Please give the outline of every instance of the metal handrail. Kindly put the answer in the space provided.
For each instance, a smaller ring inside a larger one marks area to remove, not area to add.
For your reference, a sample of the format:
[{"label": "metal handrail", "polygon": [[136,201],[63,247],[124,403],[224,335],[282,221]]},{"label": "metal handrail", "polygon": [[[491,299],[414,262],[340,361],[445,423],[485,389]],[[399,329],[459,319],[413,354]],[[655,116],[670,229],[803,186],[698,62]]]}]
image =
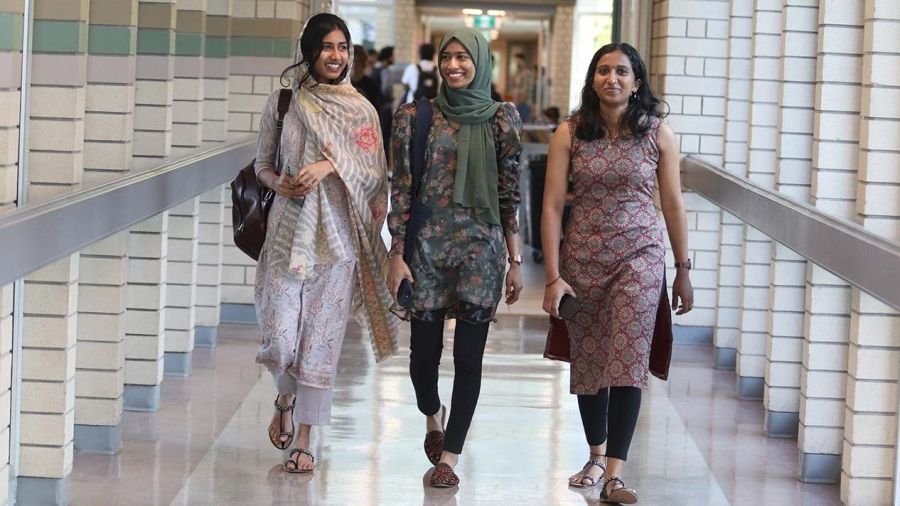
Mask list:
[{"label": "metal handrail", "polygon": [[892,307],[900,310],[900,244],[876,235],[857,224],[829,215],[808,204],[760,186],[746,179],[729,173],[698,158],[689,155],[681,160],[682,180],[684,185],[790,249]]},{"label": "metal handrail", "polygon": [[207,149],[149,170],[133,173],[99,186],[63,195],[45,202],[30,204],[0,216],[0,286],[20,278],[63,257],[166,210],[229,180],[256,154],[256,136],[252,135]]}]

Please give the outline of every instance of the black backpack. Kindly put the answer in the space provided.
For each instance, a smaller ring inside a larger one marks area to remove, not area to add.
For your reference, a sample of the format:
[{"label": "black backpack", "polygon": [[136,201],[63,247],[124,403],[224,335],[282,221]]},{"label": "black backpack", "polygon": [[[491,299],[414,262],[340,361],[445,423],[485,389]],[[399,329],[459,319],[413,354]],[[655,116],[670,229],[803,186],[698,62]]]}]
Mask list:
[{"label": "black backpack", "polygon": [[417,86],[413,96],[414,100],[427,99],[432,99],[436,97],[438,92],[438,81],[435,69],[430,72],[426,72],[417,64],[416,66],[419,72],[418,77]]}]

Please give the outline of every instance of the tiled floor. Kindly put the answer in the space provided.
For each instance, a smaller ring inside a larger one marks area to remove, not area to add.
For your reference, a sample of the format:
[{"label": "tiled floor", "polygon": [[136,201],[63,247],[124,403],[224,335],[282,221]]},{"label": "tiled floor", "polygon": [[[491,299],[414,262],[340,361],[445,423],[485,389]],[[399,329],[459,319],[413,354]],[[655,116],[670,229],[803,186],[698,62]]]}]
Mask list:
[{"label": "tiled floor", "polygon": [[[72,505],[157,505],[436,504],[596,504],[598,490],[576,491],[567,487],[565,479],[585,461],[586,453],[575,400],[568,393],[567,367],[541,358],[546,319],[539,317],[502,316],[490,335],[481,399],[458,471],[462,482],[458,490],[435,490],[424,485],[430,467],[420,448],[425,424],[415,407],[413,391],[408,378],[406,352],[377,367],[358,330],[352,329],[346,339],[336,387],[333,424],[315,435],[312,449],[320,466],[313,475],[288,475],[281,470],[282,454],[268,443],[265,430],[272,413],[273,388],[269,375],[253,363],[255,327],[230,325],[220,328],[220,346],[214,350],[195,350],[194,374],[188,379],[165,378],[162,409],[158,414],[126,413],[123,422],[123,450],[118,456],[77,455],[71,481]],[[678,346],[669,383],[654,380],[646,396],[625,477],[641,494],[641,504],[664,505],[822,505],[839,504],[837,486],[800,484],[795,478],[797,454],[794,440],[769,440],[762,435],[762,409],[759,403],[735,401],[733,374],[711,370],[708,346]],[[449,401],[449,373],[441,380],[442,393]],[[443,360],[442,373],[452,372],[452,360]]]}]

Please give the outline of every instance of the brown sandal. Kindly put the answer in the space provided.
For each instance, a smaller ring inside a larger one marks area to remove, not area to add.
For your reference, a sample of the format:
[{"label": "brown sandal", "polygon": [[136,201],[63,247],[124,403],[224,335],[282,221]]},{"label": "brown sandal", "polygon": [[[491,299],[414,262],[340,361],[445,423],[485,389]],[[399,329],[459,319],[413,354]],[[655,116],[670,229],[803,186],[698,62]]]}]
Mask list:
[{"label": "brown sandal", "polygon": [[443,430],[446,424],[445,424],[447,413],[446,407],[442,405],[441,408],[442,413],[441,420],[442,431],[431,431],[426,434],[424,442],[424,451],[429,461],[432,465],[437,465],[440,459],[443,450],[444,434]]},{"label": "brown sandal", "polygon": [[[295,448],[290,451],[289,459],[285,461],[284,466],[285,470],[289,473],[300,474],[313,472],[315,469],[300,469],[298,460],[294,460],[294,455],[303,454],[309,457],[312,464],[315,464],[315,458],[307,449],[299,448]],[[292,467],[288,467],[290,463]]]},{"label": "brown sandal", "polygon": [[448,488],[456,486],[459,484],[459,478],[448,464],[444,463],[438,463],[435,467],[432,473],[430,481],[431,486],[437,488]]},{"label": "brown sandal", "polygon": [[[604,484],[600,497],[601,501],[609,503],[626,504],[633,504],[638,501],[637,492],[633,489],[627,488],[626,484],[618,477],[610,477]],[[607,494],[608,485],[612,482],[618,483],[622,487],[614,489]]]},{"label": "brown sandal", "polygon": [[[296,397],[290,405],[284,406],[278,403],[278,397],[276,397],[274,403],[276,410],[279,411],[279,431],[277,438],[273,438],[270,432],[270,440],[276,448],[282,450],[287,449],[293,440],[295,427],[294,428],[293,412],[296,401]],[[283,430],[285,424],[283,420],[284,412],[291,411],[291,428],[289,433]],[[287,438],[284,442],[279,441],[282,436],[287,436]]]},{"label": "brown sandal", "polygon": [[[605,466],[597,460],[592,459],[591,459],[586,462],[581,471],[581,478],[577,481],[569,481],[569,486],[580,488],[587,488],[595,486],[600,480],[605,472]],[[586,473],[593,465],[601,469],[601,473],[598,479],[596,479]],[[584,481],[589,479],[589,482]]]}]

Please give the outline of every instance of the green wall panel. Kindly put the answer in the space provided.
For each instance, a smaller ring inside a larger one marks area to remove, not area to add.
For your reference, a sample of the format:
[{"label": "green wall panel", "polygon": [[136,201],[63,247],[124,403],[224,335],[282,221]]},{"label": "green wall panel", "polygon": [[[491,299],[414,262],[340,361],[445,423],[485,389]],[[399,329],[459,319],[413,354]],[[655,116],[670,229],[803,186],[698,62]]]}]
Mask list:
[{"label": "green wall panel", "polygon": [[174,53],[175,41],[175,32],[171,30],[149,29],[139,28],[137,36],[137,54],[146,54],[169,55]]},{"label": "green wall panel", "polygon": [[88,32],[86,23],[74,21],[35,20],[33,35],[33,51],[39,53],[85,53],[87,49]]},{"label": "green wall panel", "polygon": [[205,56],[213,58],[227,58],[229,55],[229,40],[225,37],[207,36],[205,46]]},{"label": "green wall panel", "polygon": [[15,13],[0,13],[0,51],[20,51],[22,46],[23,15]]},{"label": "green wall panel", "polygon": [[107,55],[130,55],[136,53],[137,39],[137,31],[136,27],[118,26],[92,25],[89,28],[89,36],[88,51],[90,54]]},{"label": "green wall panel", "polygon": [[176,33],[175,54],[181,56],[199,56],[203,55],[204,49],[204,35],[200,33]]}]

